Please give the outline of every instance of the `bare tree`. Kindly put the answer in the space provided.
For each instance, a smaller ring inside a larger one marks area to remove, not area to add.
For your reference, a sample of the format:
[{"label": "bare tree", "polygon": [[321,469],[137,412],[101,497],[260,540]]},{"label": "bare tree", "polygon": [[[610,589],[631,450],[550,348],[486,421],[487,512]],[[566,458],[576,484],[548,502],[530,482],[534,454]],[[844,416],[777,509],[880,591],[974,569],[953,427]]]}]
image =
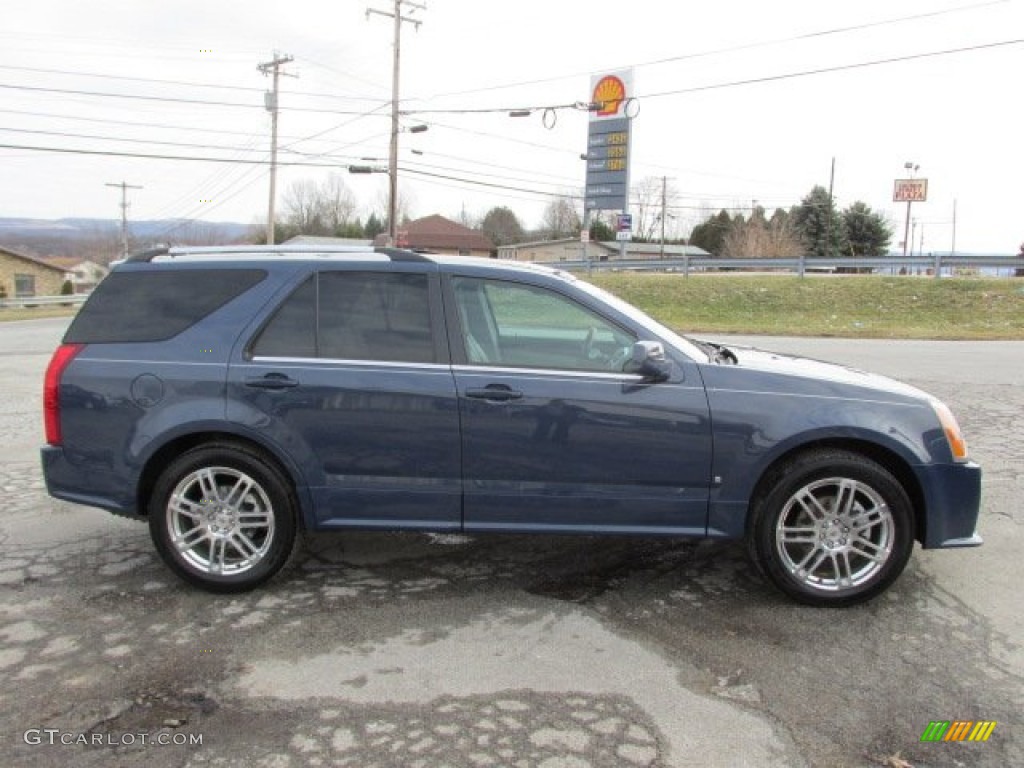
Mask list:
[{"label": "bare tree", "polygon": [[800,238],[788,216],[782,211],[777,211],[770,220],[766,220],[763,208],[756,208],[748,221],[736,221],[725,235],[722,248],[722,256],[733,258],[790,258],[799,256],[802,248]]},{"label": "bare tree", "polygon": [[310,179],[295,180],[284,193],[283,201],[286,212],[286,224],[301,234],[324,234],[322,222],[320,218],[321,213],[320,194],[316,182]]},{"label": "bare tree", "polygon": [[322,223],[331,234],[341,233],[348,228],[355,218],[357,207],[355,196],[345,184],[342,175],[332,172],[319,188]]},{"label": "bare tree", "polygon": [[[400,228],[411,219],[412,206],[414,199],[411,193],[407,191],[403,192],[399,190],[396,202],[396,217]],[[388,190],[385,188],[378,194],[377,203],[375,210],[379,210],[388,211]]]},{"label": "bare tree", "polygon": [[549,238],[556,239],[575,236],[579,234],[581,227],[581,216],[577,211],[575,199],[568,195],[564,195],[550,201],[545,208],[542,217],[542,229],[546,231]]},{"label": "bare tree", "polygon": [[675,205],[678,193],[672,180],[661,177],[645,177],[632,187],[631,202],[631,209],[633,213],[633,233],[635,239],[650,241],[661,239],[661,219],[665,208],[669,209]]}]

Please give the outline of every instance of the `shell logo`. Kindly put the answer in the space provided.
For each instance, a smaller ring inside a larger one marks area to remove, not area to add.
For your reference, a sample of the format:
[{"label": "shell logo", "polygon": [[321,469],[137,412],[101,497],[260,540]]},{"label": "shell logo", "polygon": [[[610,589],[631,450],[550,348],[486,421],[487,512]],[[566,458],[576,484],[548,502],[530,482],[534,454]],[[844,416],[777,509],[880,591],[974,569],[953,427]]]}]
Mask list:
[{"label": "shell logo", "polygon": [[596,116],[609,116],[617,114],[621,105],[626,100],[626,88],[624,82],[618,77],[611,74],[600,79],[594,88],[592,101],[600,105]]}]

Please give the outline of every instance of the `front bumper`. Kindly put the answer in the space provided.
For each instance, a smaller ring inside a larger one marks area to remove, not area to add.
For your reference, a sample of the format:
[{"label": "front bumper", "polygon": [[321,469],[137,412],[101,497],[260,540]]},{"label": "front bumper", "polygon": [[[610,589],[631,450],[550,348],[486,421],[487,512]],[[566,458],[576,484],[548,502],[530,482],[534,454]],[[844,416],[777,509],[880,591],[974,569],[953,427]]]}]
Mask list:
[{"label": "front bumper", "polygon": [[981,501],[981,467],[973,462],[962,464],[925,465],[914,467],[924,495],[925,513],[922,546],[927,549],[938,548],[958,548],[982,545],[982,540],[976,531]]}]

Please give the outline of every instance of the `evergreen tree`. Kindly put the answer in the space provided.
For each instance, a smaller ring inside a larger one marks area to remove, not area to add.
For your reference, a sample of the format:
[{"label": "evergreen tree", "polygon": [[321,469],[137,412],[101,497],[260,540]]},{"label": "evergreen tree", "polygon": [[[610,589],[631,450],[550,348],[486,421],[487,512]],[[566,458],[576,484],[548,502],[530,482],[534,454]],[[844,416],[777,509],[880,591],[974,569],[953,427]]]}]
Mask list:
[{"label": "evergreen tree", "polygon": [[888,224],[880,214],[874,212],[865,203],[857,201],[843,211],[842,216],[849,244],[847,253],[852,256],[885,256],[892,238],[892,232]]},{"label": "evergreen tree", "polygon": [[713,255],[720,257],[723,253],[725,240],[732,229],[734,223],[728,212],[725,209],[693,228],[689,240],[690,244],[701,248]]},{"label": "evergreen tree", "polygon": [[799,205],[791,211],[792,219],[803,243],[806,255],[814,257],[832,257],[849,253],[844,222],[835,207],[834,202],[826,189],[820,186],[815,186]]},{"label": "evergreen tree", "polygon": [[384,224],[377,216],[376,213],[371,213],[367,220],[363,229],[365,238],[372,239],[386,230]]}]

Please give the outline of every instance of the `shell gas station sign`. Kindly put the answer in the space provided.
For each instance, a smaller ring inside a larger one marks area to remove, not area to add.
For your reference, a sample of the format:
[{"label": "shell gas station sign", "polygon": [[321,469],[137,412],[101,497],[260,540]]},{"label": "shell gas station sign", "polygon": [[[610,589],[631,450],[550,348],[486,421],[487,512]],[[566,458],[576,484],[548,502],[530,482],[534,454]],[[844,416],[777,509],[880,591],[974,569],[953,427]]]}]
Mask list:
[{"label": "shell gas station sign", "polygon": [[628,200],[631,117],[626,112],[632,100],[633,86],[632,69],[592,76],[591,82],[591,106],[586,157],[587,161],[585,192],[585,207],[586,211],[607,210],[626,211]]}]

